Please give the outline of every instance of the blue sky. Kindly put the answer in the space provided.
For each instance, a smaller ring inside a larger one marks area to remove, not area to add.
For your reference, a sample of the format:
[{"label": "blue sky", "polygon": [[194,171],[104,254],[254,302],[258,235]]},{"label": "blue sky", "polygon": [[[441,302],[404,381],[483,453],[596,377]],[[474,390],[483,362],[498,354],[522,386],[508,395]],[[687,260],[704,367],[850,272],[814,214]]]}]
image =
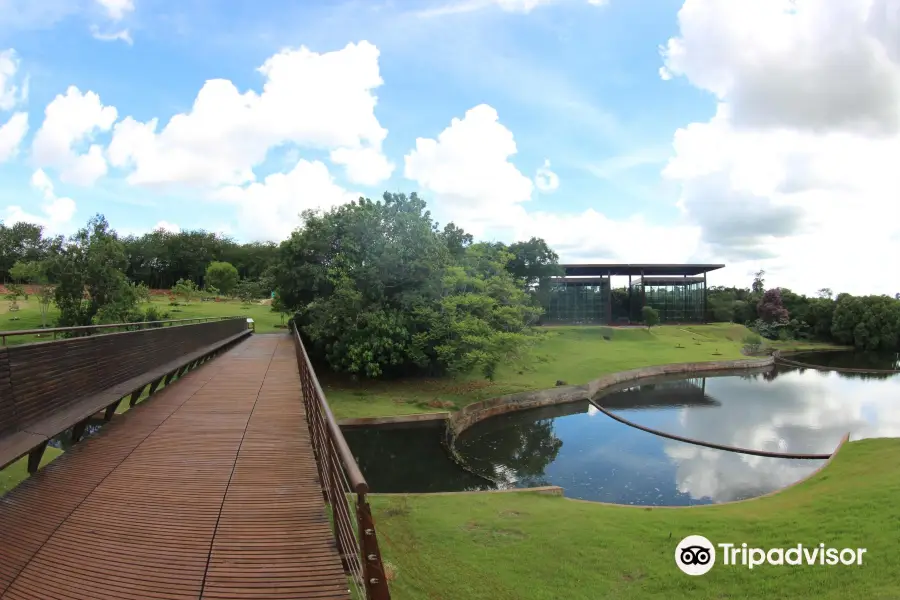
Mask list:
[{"label": "blue sky", "polygon": [[[756,268],[766,268],[778,284],[809,292],[822,286],[864,292],[868,274],[838,275],[813,263],[829,246],[805,251],[850,209],[846,186],[862,189],[875,207],[900,185],[891,177],[872,183],[872,173],[847,168],[838,182],[830,165],[847,147],[883,154],[897,133],[872,132],[871,124],[889,123],[893,96],[883,106],[848,106],[824,81],[834,79],[814,59],[788,69],[790,57],[808,50],[811,56],[826,42],[827,16],[840,25],[853,5],[873,37],[890,48],[897,32],[860,7],[873,2],[895,10],[894,0],[841,0],[842,10],[787,9],[787,0],[764,0],[757,8],[714,0],[657,0],[652,3],[575,0],[448,0],[289,2],[269,0],[216,2],[209,0],[45,0],[38,11],[29,0],[0,0],[0,49],[16,67],[0,81],[16,103],[0,111],[0,128],[17,112],[28,112],[28,132],[4,158],[0,141],[0,210],[8,221],[34,216],[66,234],[100,211],[120,230],[132,234],[157,227],[218,230],[242,240],[283,238],[298,223],[300,210],[337,204],[359,193],[376,197],[385,190],[421,193],[441,221],[454,220],[483,238],[545,237],[567,260],[664,261],[713,260],[730,264],[719,283],[743,283]],[[825,112],[835,131],[811,124],[809,112],[789,106],[810,88],[809,81],[822,87],[814,103],[838,107]],[[72,86],[78,89],[56,108],[59,118],[47,122],[45,139],[35,143],[48,106]],[[157,119],[155,132],[127,138],[118,131],[128,116],[136,126]],[[265,75],[259,68],[277,54],[285,57],[282,68]],[[262,95],[267,80],[274,91],[255,109],[247,91]],[[888,251],[896,251],[900,230],[887,227]],[[765,81],[751,66],[771,64],[772,81]],[[211,89],[203,109],[191,110],[201,89]],[[770,31],[781,45],[755,40],[759,31]],[[550,187],[535,178],[549,160]],[[160,132],[178,114],[188,117],[165,135]],[[207,84],[215,79],[231,81],[237,92]],[[896,75],[889,60],[878,76]],[[895,279],[881,284],[885,293],[900,285]],[[79,159],[96,144],[94,160]],[[314,55],[299,63],[302,46]],[[437,145],[416,147],[420,137]],[[872,83],[883,96],[892,90]]]}]

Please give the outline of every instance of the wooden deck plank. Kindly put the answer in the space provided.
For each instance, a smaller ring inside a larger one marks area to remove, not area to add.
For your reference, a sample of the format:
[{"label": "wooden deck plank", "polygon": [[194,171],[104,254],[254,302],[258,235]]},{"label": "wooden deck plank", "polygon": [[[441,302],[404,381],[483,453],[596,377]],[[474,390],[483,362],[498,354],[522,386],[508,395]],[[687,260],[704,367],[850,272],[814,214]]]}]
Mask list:
[{"label": "wooden deck plank", "polygon": [[288,335],[254,336],[114,420],[97,435],[81,443],[0,500],[0,600],[153,598],[163,600],[211,598],[350,598],[326,513],[311,449],[292,342]]}]

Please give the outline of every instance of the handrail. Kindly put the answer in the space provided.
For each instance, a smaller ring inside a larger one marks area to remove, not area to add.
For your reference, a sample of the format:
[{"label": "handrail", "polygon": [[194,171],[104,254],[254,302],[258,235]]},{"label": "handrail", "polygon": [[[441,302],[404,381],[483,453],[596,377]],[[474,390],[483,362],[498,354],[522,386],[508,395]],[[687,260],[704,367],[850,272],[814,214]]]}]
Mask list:
[{"label": "handrail", "polygon": [[164,324],[169,324],[180,323],[185,324],[223,320],[236,319],[243,319],[246,317],[236,316],[227,316],[223,317],[202,317],[183,319],[169,319],[165,320],[124,323],[102,324],[82,326],[44,328],[22,330],[0,331],[0,339],[2,339],[2,347],[7,344],[6,338],[9,337],[53,333],[55,339],[57,333],[66,332],[88,332],[88,335],[95,330],[102,329],[108,329],[128,327],[135,327],[142,328],[148,326],[161,326]]},{"label": "handrail", "polygon": [[[358,596],[371,600],[391,600],[368,497],[369,488],[327,402],[295,323],[291,321],[291,330],[294,343],[306,415],[320,483],[325,501],[331,507],[333,532],[345,572],[356,587]],[[356,496],[355,517],[356,525],[354,529],[351,502],[354,492]]]}]

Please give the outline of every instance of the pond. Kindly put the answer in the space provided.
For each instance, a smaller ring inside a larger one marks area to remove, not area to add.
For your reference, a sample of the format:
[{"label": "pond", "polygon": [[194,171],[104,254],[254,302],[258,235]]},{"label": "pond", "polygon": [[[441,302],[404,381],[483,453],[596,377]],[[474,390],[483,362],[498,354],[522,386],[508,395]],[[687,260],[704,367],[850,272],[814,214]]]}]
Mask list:
[{"label": "pond", "polygon": [[797,353],[785,358],[810,364],[836,368],[887,370],[900,370],[900,353],[868,352],[849,351],[826,351]]},{"label": "pond", "polygon": [[[443,426],[346,429],[345,433],[373,492],[434,492],[560,485],[567,497],[625,504],[664,506],[707,504],[751,498],[778,490],[808,476],[825,461],[770,458],[710,449],[654,436],[611,419],[585,401],[501,415],[476,424],[458,437],[456,448],[466,464],[466,470],[454,463],[441,445]],[[831,453],[847,432],[852,439],[900,436],[900,376],[884,375],[877,377],[784,367],[762,372],[688,379],[670,377],[609,393],[596,400],[604,407],[636,423],[673,434],[742,448],[795,453]]]}]

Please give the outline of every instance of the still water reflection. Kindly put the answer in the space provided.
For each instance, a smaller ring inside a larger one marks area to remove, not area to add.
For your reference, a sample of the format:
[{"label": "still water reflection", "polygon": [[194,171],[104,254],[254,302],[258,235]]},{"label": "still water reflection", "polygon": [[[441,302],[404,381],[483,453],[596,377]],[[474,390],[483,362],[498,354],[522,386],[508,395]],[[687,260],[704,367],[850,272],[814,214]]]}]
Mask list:
[{"label": "still water reflection", "polygon": [[900,370],[900,353],[841,351],[822,351],[818,352],[807,352],[790,355],[788,358],[809,364],[838,368],[886,370]]},{"label": "still water reflection", "polygon": [[[755,497],[784,487],[812,473],[823,461],[765,458],[703,448],[666,439],[631,428],[606,417],[585,401],[499,416],[477,424],[462,434],[455,445],[471,470],[491,480],[481,479],[455,465],[440,445],[441,431],[433,426],[428,428],[377,430],[373,428],[347,430],[348,441],[374,491],[393,492],[441,491],[561,485],[568,497],[627,504],[654,505],[706,504]],[[845,433],[851,433],[851,439],[900,436],[900,375],[876,378],[792,368],[762,373],[675,380],[670,378],[605,395],[597,402],[637,423],[679,435],[746,448],[804,453],[830,453]]]}]

